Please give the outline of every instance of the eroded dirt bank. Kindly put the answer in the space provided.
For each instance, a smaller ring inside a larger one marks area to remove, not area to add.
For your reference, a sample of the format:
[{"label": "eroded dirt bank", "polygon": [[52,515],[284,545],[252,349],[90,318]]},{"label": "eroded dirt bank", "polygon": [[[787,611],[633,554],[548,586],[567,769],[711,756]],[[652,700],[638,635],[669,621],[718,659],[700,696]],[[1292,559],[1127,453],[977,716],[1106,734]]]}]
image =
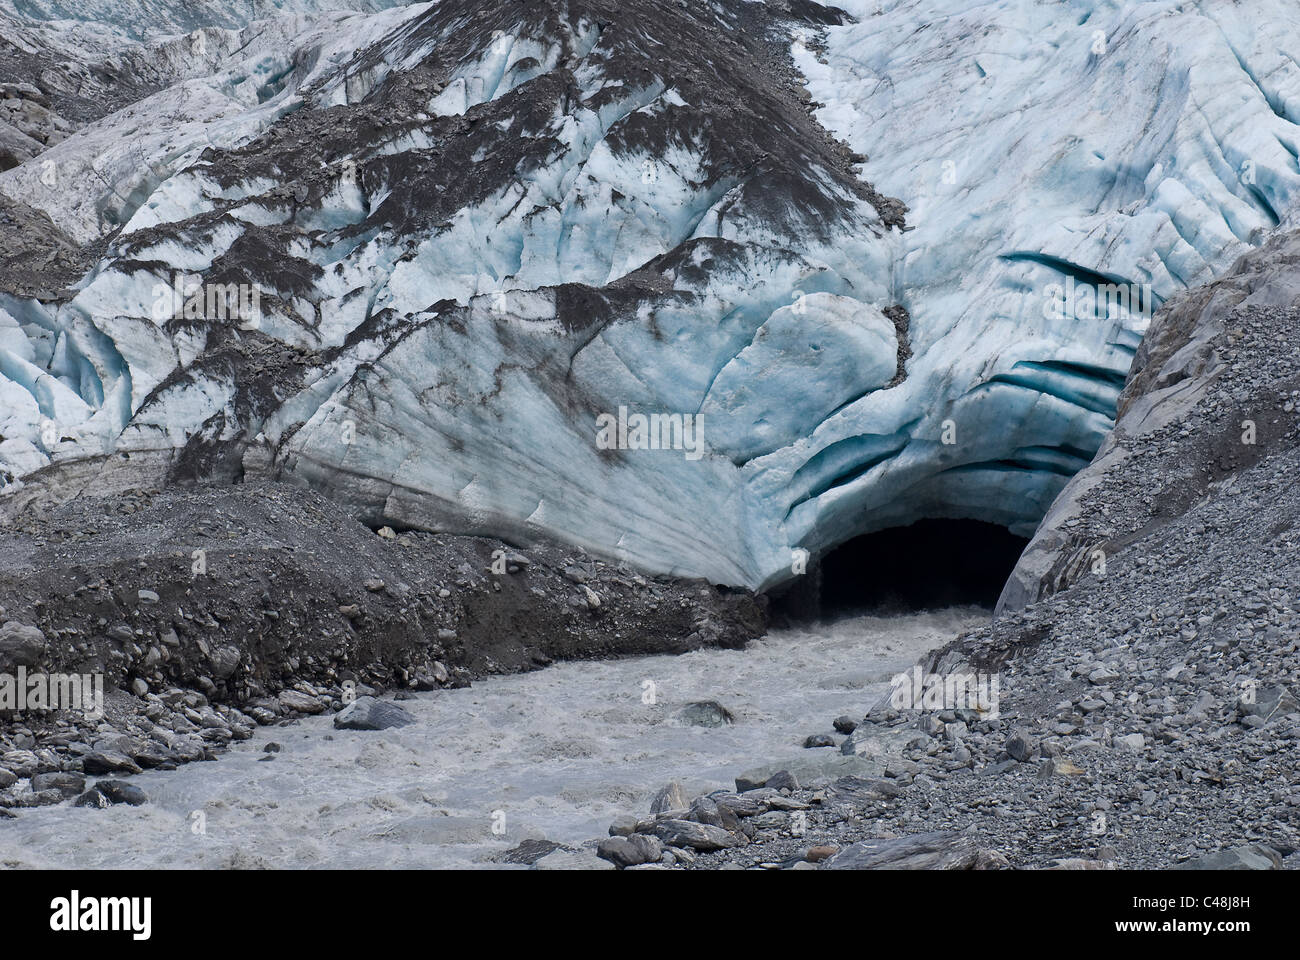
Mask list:
[{"label": "eroded dirt bank", "polygon": [[[267,484],[182,489],[103,500],[82,500],[12,518],[0,535],[0,670],[105,675],[108,726],[71,714],[25,714],[0,724],[0,775],[27,776],[32,772],[126,771],[199,759],[250,733],[254,724],[340,708],[351,693],[461,686],[486,675],[532,670],[558,660],[679,652],[711,646],[737,647],[764,632],[766,613],[762,599],[700,582],[645,577],[572,548],[540,544],[518,549],[498,541],[415,532],[371,531],[320,495],[294,486]],[[55,800],[35,790],[23,803]],[[108,760],[84,763],[88,749]]]}]

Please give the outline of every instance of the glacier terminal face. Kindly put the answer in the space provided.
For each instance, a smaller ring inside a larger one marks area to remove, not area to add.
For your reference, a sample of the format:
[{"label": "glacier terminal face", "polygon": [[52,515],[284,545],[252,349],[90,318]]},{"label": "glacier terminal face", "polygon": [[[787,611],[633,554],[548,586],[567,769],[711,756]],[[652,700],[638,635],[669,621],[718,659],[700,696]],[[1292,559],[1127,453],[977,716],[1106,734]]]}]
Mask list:
[{"label": "glacier terminal face", "polygon": [[1285,52],[1300,45],[1300,24],[1281,0],[1200,8],[1176,2],[845,0],[840,8],[727,0],[688,5],[599,0],[518,4],[447,1],[349,12],[312,4],[251,26],[214,17],[194,36],[136,43],[125,63],[159,56],[165,81],[146,97],[98,118],[0,177],[0,193],[42,211],[65,235],[97,252],[92,269],[59,298],[0,297],[0,500],[72,496],[83,490],[270,475],[327,491],[370,522],[520,539],[552,536],[651,570],[752,587],[780,584],[800,563],[858,535],[927,518],[983,519],[1028,536],[1062,487],[1098,451],[1152,310],[1178,290],[1209,280],[1292,216],[1300,186],[1300,68]]}]

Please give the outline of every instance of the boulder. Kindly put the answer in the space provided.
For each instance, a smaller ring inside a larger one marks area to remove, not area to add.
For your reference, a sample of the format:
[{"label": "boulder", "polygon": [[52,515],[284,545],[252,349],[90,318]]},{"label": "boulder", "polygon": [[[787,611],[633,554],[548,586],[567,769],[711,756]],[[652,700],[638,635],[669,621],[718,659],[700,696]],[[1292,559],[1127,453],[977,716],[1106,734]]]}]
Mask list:
[{"label": "boulder", "polygon": [[677,719],[682,723],[695,726],[710,727],[718,727],[734,723],[734,715],[726,708],[716,701],[709,700],[690,703],[677,713]]},{"label": "boulder", "polygon": [[404,708],[394,702],[378,700],[372,697],[361,697],[344,707],[334,718],[333,725],[337,729],[376,731],[405,726],[415,722],[415,718]]},{"label": "boulder", "polygon": [[654,836],[670,847],[682,847],[702,851],[718,850],[740,845],[744,840],[719,827],[678,819],[667,819],[655,823],[652,829]]},{"label": "boulder", "polygon": [[0,672],[10,672],[19,666],[30,667],[38,666],[47,642],[43,633],[39,628],[12,621],[8,621],[0,625]]},{"label": "boulder", "polygon": [[650,806],[650,814],[657,815],[669,811],[685,810],[689,807],[690,802],[681,783],[673,781],[658,791],[652,799]]},{"label": "boulder", "polygon": [[848,846],[825,862],[824,869],[857,870],[893,869],[900,870],[967,870],[975,868],[979,859],[977,847],[970,837],[958,833],[941,831],[904,836],[899,838],[866,840]]},{"label": "boulder", "polygon": [[1275,850],[1260,843],[1229,848],[1201,856],[1185,862],[1172,865],[1169,869],[1178,870],[1246,871],[1275,870],[1281,868],[1281,855]]}]

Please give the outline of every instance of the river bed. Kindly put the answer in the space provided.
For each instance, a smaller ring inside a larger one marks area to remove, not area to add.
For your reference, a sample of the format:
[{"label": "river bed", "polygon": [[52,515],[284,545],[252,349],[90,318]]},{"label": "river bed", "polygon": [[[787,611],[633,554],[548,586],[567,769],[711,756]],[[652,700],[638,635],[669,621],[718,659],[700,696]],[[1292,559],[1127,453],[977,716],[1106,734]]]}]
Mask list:
[{"label": "river bed", "polygon": [[[393,868],[497,866],[491,858],[531,837],[574,845],[605,835],[610,821],[625,813],[645,814],[654,792],[671,780],[680,780],[690,796],[733,784],[734,775],[756,765],[798,755],[807,734],[832,731],[831,720],[841,714],[859,716],[889,690],[889,679],[924,653],[989,620],[988,610],[965,607],[888,617],[864,616],[815,627],[778,631],[742,650],[704,650],[683,655],[560,664],[533,673],[484,679],[468,689],[431,692],[402,703],[418,722],[382,732],[336,731],[329,716],[261,729],[217,760],[129,778],[150,797],[147,805],[96,810],[63,805],[19,811],[17,820],[0,820],[0,865],[9,867],[120,868]],[[686,725],[677,716],[687,702],[715,699],[733,713],[736,723],[715,728]],[[263,752],[271,742],[281,745],[277,754]]]}]

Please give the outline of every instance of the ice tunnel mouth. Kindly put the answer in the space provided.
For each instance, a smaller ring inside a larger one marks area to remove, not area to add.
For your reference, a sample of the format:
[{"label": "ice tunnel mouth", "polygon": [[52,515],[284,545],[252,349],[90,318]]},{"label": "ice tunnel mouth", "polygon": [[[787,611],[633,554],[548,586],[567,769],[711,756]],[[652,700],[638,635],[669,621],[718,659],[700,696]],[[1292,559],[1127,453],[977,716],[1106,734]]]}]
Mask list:
[{"label": "ice tunnel mouth", "polygon": [[894,527],[852,538],[810,564],[806,575],[771,595],[774,620],[790,622],[831,621],[853,616],[902,614],[958,606],[981,606],[992,611],[1005,584],[1029,541],[998,525],[978,520],[923,519],[905,527]]}]

